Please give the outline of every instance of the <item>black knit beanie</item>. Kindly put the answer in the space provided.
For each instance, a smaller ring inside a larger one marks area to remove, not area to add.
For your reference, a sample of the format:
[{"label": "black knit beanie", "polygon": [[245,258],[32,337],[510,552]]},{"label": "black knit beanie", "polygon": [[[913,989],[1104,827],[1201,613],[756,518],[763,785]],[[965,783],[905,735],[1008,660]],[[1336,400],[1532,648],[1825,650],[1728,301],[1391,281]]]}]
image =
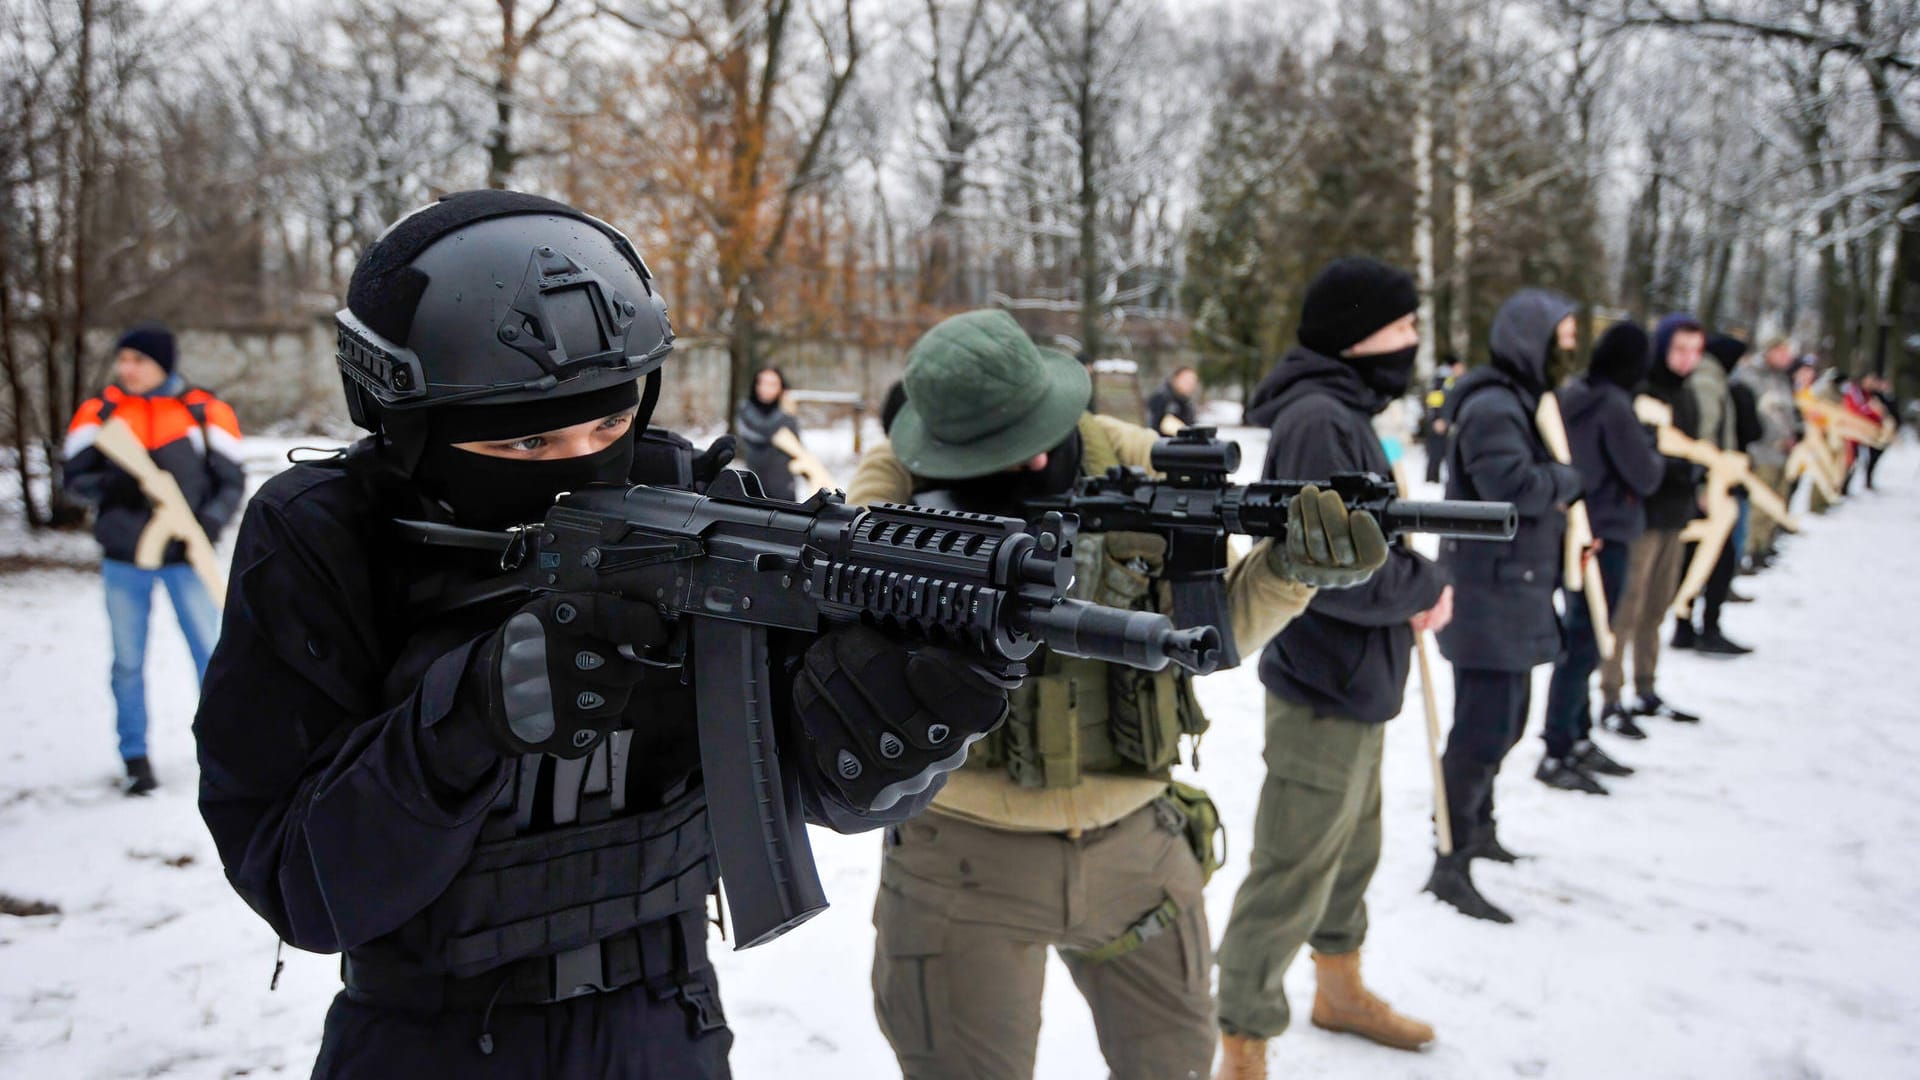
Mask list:
[{"label": "black knit beanie", "polygon": [[149,357],[168,373],[172,373],[176,365],[175,337],[171,330],[162,323],[155,321],[144,321],[135,324],[123,333],[115,344],[115,352],[123,348],[131,348]]},{"label": "black knit beanie", "polygon": [[1297,338],[1304,347],[1332,358],[1419,307],[1419,297],[1413,277],[1401,269],[1368,257],[1348,257],[1335,260],[1322,270],[1306,290]]}]

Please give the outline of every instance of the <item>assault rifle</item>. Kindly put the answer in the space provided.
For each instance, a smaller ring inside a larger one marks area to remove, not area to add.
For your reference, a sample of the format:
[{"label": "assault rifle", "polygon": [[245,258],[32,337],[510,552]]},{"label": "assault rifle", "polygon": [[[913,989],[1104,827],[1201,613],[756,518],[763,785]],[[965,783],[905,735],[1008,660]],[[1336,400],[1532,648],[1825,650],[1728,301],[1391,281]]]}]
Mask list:
[{"label": "assault rifle", "polygon": [[1517,512],[1510,502],[1402,500],[1392,479],[1364,472],[1339,473],[1318,481],[1286,480],[1239,485],[1228,480],[1241,461],[1239,444],[1217,438],[1213,427],[1192,426],[1156,443],[1150,454],[1151,466],[1162,478],[1154,479],[1141,469],[1115,466],[1102,476],[1084,478],[1067,494],[1028,500],[1027,511],[1034,516],[1054,512],[1077,515],[1086,532],[1148,532],[1162,534],[1168,542],[1165,576],[1171,587],[1174,625],[1185,627],[1212,627],[1221,631],[1223,666],[1237,665],[1239,658],[1231,637],[1225,586],[1227,534],[1281,538],[1285,535],[1288,504],[1308,484],[1339,493],[1349,511],[1367,510],[1389,537],[1416,532],[1471,539],[1511,540],[1517,528]]},{"label": "assault rifle", "polygon": [[831,624],[856,622],[974,652],[995,665],[1018,664],[1043,644],[1056,651],[1157,671],[1171,662],[1200,674],[1214,669],[1221,638],[1211,627],[1181,630],[1159,614],[1116,610],[1069,599],[1077,524],[1071,517],[1049,513],[1031,527],[1020,520],[904,506],[849,507],[839,492],[819,492],[803,504],[769,499],[750,473],[727,470],[702,495],[669,486],[597,487],[561,496],[541,524],[501,533],[420,522],[398,522],[405,539],[430,545],[498,552],[504,576],[451,593],[435,605],[440,611],[540,591],[590,591],[653,600],[678,629],[669,655],[645,660],[695,664],[699,744],[715,847],[740,949],[770,940],[827,907],[807,839],[794,770],[777,757],[768,630],[820,633]]}]

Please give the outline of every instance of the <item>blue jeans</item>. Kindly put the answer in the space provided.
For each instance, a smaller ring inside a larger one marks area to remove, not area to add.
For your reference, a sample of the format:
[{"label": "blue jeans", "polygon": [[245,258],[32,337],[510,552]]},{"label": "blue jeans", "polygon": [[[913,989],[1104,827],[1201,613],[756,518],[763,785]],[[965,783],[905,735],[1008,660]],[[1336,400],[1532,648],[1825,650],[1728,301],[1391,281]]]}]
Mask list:
[{"label": "blue jeans", "polygon": [[124,760],[146,756],[148,719],[144,680],[144,665],[155,580],[166,586],[198,674],[203,677],[219,631],[219,613],[205,587],[188,564],[171,564],[156,570],[142,569],[129,562],[104,559],[102,567],[113,652],[110,680],[115,702],[120,754]]},{"label": "blue jeans", "polygon": [[[1602,660],[1585,595],[1564,592],[1563,647],[1553,669],[1547,700],[1544,735],[1549,757],[1565,758],[1575,743],[1587,737],[1591,729],[1590,676]],[[1610,613],[1618,611],[1628,576],[1629,544],[1608,540],[1595,555]],[[1618,619],[1613,620],[1616,628],[1625,631]]]}]

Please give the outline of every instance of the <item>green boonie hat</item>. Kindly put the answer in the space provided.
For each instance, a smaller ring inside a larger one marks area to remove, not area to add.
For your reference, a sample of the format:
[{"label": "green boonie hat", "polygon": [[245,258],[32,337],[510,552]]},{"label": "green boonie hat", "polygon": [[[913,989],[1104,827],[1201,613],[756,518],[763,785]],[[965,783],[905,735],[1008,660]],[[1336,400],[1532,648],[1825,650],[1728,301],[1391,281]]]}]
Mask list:
[{"label": "green boonie hat", "polygon": [[908,400],[896,417],[889,435],[895,454],[914,475],[929,479],[968,479],[1006,470],[1058,445],[1073,429],[1088,407],[1091,385],[1086,368],[1066,354],[1036,346],[1011,315],[1002,310],[983,310],[952,316],[929,330],[910,350],[903,382]]}]

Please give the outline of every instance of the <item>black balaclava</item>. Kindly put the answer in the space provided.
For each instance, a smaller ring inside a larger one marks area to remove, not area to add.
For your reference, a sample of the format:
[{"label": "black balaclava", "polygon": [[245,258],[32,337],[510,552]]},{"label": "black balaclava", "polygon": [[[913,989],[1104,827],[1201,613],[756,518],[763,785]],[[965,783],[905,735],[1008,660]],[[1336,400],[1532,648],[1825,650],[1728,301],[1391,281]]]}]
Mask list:
[{"label": "black balaclava", "polygon": [[1027,468],[941,483],[938,489],[950,492],[955,505],[970,512],[995,514],[1012,517],[1025,517],[1025,504],[1030,499],[1063,493],[1071,488],[1080,475],[1082,456],[1081,441],[1077,427],[1059,444],[1048,451],[1048,463],[1044,469],[1036,471]]},{"label": "black balaclava", "polygon": [[639,415],[620,438],[598,453],[568,459],[535,461],[498,458],[457,448],[454,443],[515,439],[607,417],[639,404],[638,383],[630,382],[584,394],[509,405],[453,406],[429,411],[427,439],[413,477],[422,489],[451,509],[458,524],[470,528],[497,529],[540,521],[559,494],[592,485],[627,483],[635,458],[635,437],[649,419]]},{"label": "black balaclava", "polygon": [[1342,361],[1354,369],[1369,388],[1388,401],[1404,396],[1410,388],[1419,347],[1415,345],[1387,353],[1341,357]]}]

